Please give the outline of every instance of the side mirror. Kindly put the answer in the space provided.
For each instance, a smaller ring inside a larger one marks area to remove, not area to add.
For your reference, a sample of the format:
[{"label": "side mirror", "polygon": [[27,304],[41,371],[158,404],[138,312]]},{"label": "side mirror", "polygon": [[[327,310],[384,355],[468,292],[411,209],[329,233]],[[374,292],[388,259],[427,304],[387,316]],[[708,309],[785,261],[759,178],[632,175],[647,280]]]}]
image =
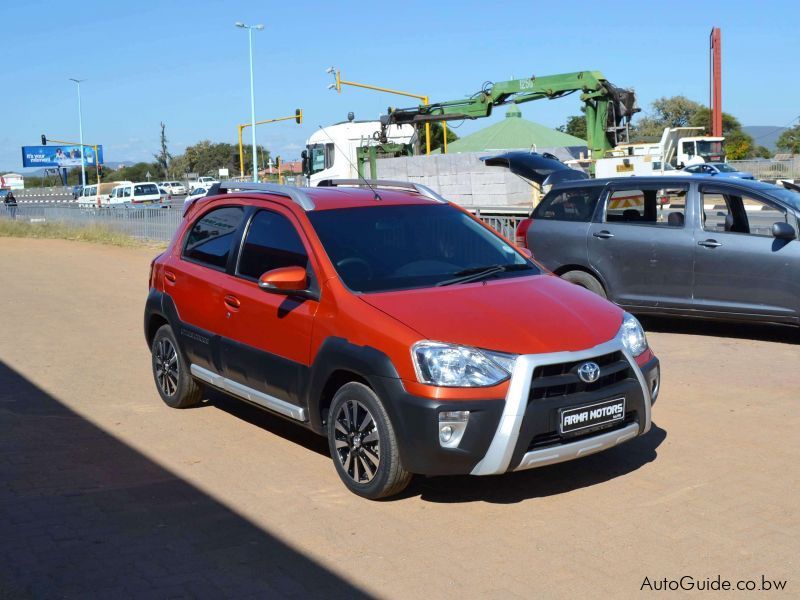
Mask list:
[{"label": "side mirror", "polygon": [[779,221],[781,222],[775,222],[772,227],[772,234],[774,238],[788,241],[796,239],[797,236],[795,230],[792,226],[785,222]]},{"label": "side mirror", "polygon": [[518,248],[518,249],[522,255],[523,254],[526,258],[531,259],[533,256],[531,250],[528,248]]},{"label": "side mirror", "polygon": [[267,292],[279,294],[289,295],[306,291],[308,287],[308,280],[306,270],[298,266],[290,266],[273,269],[262,274],[258,281],[258,286],[263,290]]}]

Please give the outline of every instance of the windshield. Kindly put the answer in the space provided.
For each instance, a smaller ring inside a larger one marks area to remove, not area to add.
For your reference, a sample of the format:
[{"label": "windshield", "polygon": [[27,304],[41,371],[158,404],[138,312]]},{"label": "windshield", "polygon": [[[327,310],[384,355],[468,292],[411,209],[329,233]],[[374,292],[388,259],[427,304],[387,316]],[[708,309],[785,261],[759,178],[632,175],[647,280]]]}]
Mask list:
[{"label": "windshield", "polygon": [[319,172],[333,165],[333,144],[315,144],[308,146],[309,164],[310,174]]},{"label": "windshield", "polygon": [[757,189],[777,199],[793,208],[795,210],[800,211],[800,193],[787,189],[769,184],[764,184],[762,188],[760,185]]},{"label": "windshield", "polygon": [[736,172],[736,169],[733,168],[729,165],[725,163],[711,163],[711,165],[721,172]]},{"label": "windshield", "polygon": [[708,156],[713,155],[718,156],[722,154],[722,142],[718,141],[697,141],[697,153],[701,156]]},{"label": "windshield", "polygon": [[447,205],[404,205],[364,207],[308,212],[308,217],[343,282],[355,292],[373,292],[430,287],[484,268],[497,267],[487,277],[514,277],[541,273],[539,269],[496,235],[459,210]]}]

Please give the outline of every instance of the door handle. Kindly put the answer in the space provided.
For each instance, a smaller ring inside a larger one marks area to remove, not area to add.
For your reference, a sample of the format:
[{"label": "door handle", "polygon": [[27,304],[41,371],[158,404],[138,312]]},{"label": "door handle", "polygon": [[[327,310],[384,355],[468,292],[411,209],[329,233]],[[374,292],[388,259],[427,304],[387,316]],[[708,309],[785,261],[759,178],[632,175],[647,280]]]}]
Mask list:
[{"label": "door handle", "polygon": [[224,298],[224,302],[228,308],[234,311],[240,309],[240,303],[239,299],[234,296],[230,295],[226,295]]},{"label": "door handle", "polygon": [[709,248],[714,248],[722,246],[723,244],[716,241],[717,240],[710,239],[709,240],[699,241],[697,245]]},{"label": "door handle", "polygon": [[170,283],[174,283],[177,281],[177,277],[175,273],[171,271],[167,270],[165,270],[164,275],[165,280]]},{"label": "door handle", "polygon": [[613,238],[614,236],[615,235],[606,230],[601,230],[603,231],[593,233],[593,236],[598,238],[605,239]]}]

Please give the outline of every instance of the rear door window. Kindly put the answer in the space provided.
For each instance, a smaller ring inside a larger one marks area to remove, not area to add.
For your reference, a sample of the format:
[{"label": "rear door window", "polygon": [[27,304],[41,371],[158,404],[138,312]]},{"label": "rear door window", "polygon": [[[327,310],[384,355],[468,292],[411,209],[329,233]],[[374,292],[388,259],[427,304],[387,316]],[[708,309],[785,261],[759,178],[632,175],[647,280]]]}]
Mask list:
[{"label": "rear door window", "polygon": [[661,188],[655,186],[641,187],[632,187],[624,189],[615,189],[611,191],[606,202],[604,222],[611,223],[623,223],[641,225],[683,227],[685,223],[685,200],[688,189],[685,185],[671,185]]},{"label": "rear door window", "polygon": [[570,189],[559,191],[553,191],[546,196],[535,209],[532,216],[534,220],[540,219],[547,220],[589,222],[592,218],[603,187],[597,186],[591,187]]},{"label": "rear door window", "polygon": [[271,211],[259,211],[254,216],[249,224],[239,260],[237,274],[246,278],[257,279],[267,271],[281,267],[296,266],[307,268],[308,258],[305,248],[295,227],[285,216]]},{"label": "rear door window", "polygon": [[197,263],[220,270],[225,270],[237,231],[243,219],[244,212],[242,207],[236,206],[218,208],[207,213],[195,222],[188,234],[184,248],[183,257]]}]

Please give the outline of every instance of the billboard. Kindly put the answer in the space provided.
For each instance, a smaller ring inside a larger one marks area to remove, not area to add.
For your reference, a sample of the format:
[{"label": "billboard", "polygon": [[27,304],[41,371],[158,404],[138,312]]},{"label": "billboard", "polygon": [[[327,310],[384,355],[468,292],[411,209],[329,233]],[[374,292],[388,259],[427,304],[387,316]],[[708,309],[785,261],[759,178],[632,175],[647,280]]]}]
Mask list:
[{"label": "billboard", "polygon": [[[80,145],[49,145],[45,146],[22,146],[22,159],[23,167],[69,167],[81,165],[80,154]],[[103,165],[103,155],[102,146],[97,147],[97,155],[96,157],[94,147],[84,146],[84,161],[86,165],[94,167],[98,163]]]}]

